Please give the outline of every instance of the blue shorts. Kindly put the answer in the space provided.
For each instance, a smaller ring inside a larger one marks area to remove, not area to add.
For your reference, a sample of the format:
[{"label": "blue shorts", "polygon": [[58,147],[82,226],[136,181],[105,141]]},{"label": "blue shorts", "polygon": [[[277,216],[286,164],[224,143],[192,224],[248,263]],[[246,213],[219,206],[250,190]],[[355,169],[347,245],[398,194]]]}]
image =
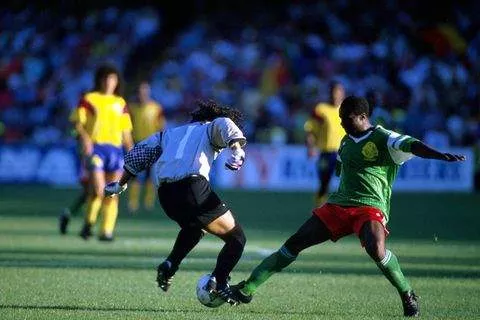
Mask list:
[{"label": "blue shorts", "polygon": [[115,172],[122,169],[124,164],[124,153],[122,148],[116,146],[104,144],[94,144],[94,149],[92,154],[88,162],[88,166],[90,170],[101,170],[105,172]]}]

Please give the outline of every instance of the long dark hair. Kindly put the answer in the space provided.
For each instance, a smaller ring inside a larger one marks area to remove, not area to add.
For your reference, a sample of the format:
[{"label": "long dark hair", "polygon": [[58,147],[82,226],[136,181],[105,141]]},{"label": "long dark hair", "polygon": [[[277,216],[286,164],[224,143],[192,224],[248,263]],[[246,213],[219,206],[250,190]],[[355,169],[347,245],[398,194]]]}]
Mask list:
[{"label": "long dark hair", "polygon": [[195,111],[191,112],[192,122],[203,121],[212,121],[217,118],[222,117],[226,117],[230,119],[240,128],[242,128],[243,114],[239,110],[226,106],[222,106],[218,105],[215,101],[211,100],[204,101],[200,100],[196,102],[198,107]]},{"label": "long dark hair", "polygon": [[118,96],[123,96],[123,80],[119,71],[114,65],[109,64],[105,64],[100,66],[96,69],[94,83],[94,91],[98,91],[103,92],[105,88],[105,81],[109,74],[116,74],[118,79],[118,83],[113,93]]}]

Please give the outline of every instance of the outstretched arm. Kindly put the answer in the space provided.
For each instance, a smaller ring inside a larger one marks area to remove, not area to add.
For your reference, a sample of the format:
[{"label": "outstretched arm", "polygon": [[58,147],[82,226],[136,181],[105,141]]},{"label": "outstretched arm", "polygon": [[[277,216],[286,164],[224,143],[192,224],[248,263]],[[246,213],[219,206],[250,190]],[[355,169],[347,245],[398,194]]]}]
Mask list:
[{"label": "outstretched arm", "polygon": [[461,155],[447,153],[443,153],[432,148],[420,141],[414,141],[411,145],[411,151],[414,155],[422,158],[431,159],[441,160],[450,162],[459,161],[463,161],[467,158],[465,156]]},{"label": "outstretched arm", "polygon": [[112,182],[106,185],[104,191],[106,196],[114,196],[119,194],[126,190],[128,181],[135,177],[140,172],[151,167],[155,163],[162,153],[161,143],[162,133],[157,133],[153,135],[135,145],[124,157],[125,162],[124,169],[121,179],[117,182]]}]

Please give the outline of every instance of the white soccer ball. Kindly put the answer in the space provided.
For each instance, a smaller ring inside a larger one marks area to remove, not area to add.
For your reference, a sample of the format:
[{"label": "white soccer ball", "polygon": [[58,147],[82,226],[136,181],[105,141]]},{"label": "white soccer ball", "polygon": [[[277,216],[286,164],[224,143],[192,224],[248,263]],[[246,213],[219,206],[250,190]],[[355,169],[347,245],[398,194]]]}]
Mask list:
[{"label": "white soccer ball", "polygon": [[211,276],[210,274],[205,274],[198,280],[196,288],[196,292],[198,300],[204,305],[211,308],[215,308],[225,303],[225,301],[216,295],[210,293],[206,290],[206,286]]}]

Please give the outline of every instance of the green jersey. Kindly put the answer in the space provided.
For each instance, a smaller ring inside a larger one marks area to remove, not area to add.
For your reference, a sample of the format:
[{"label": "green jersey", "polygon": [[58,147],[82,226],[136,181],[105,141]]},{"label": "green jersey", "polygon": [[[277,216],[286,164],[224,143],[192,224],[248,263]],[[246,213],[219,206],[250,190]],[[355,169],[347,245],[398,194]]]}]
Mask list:
[{"label": "green jersey", "polygon": [[388,222],[389,216],[390,202],[392,187],[400,165],[414,156],[411,152],[411,144],[417,140],[407,135],[403,135],[387,130],[380,126],[377,126],[359,138],[347,135],[342,139],[337,158],[340,166],[340,183],[337,191],[331,194],[327,202],[344,206],[371,206],[380,209]]}]

